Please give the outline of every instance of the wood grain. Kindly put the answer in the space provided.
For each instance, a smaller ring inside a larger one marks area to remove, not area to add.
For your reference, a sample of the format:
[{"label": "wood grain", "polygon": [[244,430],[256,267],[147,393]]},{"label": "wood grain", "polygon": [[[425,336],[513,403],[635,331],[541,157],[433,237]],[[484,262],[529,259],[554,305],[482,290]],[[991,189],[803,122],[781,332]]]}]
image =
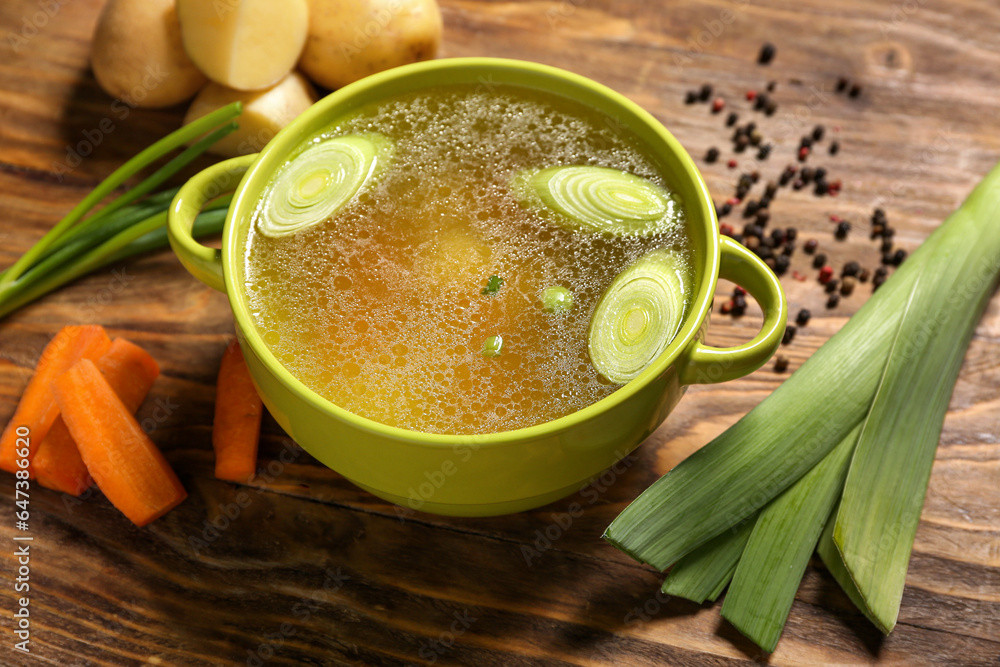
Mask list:
[{"label": "wood grain", "polygon": [[[668,421],[635,454],[625,475],[610,475],[562,502],[515,516],[471,520],[405,513],[361,491],[296,448],[271,420],[265,420],[261,459],[267,473],[254,487],[214,481],[210,431],[215,371],[232,326],[225,299],[191,279],[167,252],[87,277],[0,323],[0,420],[10,415],[44,344],[62,324],[96,322],[147,347],[164,369],[139,417],[155,424],[153,434],[192,495],[186,503],[146,529],[135,529],[97,493],[79,501],[37,488],[32,491],[31,656],[13,653],[14,547],[3,550],[1,665],[429,665],[736,665],[762,661],[775,665],[996,665],[1000,655],[1000,300],[994,298],[970,348],[948,414],[914,548],[899,624],[885,639],[853,608],[818,562],[808,569],[777,652],[765,657],[719,617],[718,608],[658,597],[659,577],[598,539],[606,524],[647,485],[751,409],[786,378],[769,366],[738,382],[691,389]],[[801,239],[816,238],[836,268],[852,258],[873,269],[880,257],[865,228],[873,206],[885,207],[901,246],[911,250],[945,217],[1000,156],[1000,54],[994,48],[1000,8],[987,0],[879,3],[790,0],[766,3],[682,0],[663,6],[631,0],[501,1],[445,0],[446,56],[487,55],[524,58],[567,68],[614,87],[654,113],[693,154],[718,201],[730,196],[739,171],[758,168],[766,182],[792,160],[801,135],[820,123],[842,146],[836,158],[819,151],[813,160],[845,183],[838,199],[784,190],[772,206],[772,225],[799,227]],[[9,264],[101,179],[128,157],[181,122],[183,107],[153,111],[115,107],[87,70],[87,49],[101,0],[65,2],[40,25],[45,2],[10,0],[0,8],[0,265]],[[796,368],[854,313],[871,291],[864,285],[830,311],[807,257],[797,252],[791,265],[808,280],[784,279],[793,314],[806,306],[815,316],[782,352]],[[685,92],[708,82],[745,121],[754,118],[774,148],[771,159],[752,167],[750,152],[732,156],[723,117],[683,101]],[[736,320],[716,314],[710,340],[726,345],[750,338],[761,319],[754,312]],[[779,107],[773,118],[750,112],[743,94],[774,80]],[[13,546],[13,483],[0,483],[0,535]],[[851,221],[856,229],[843,243],[832,239],[831,213]],[[857,100],[833,92],[840,75],[863,85]],[[767,68],[754,63],[763,41],[777,45],[777,59]],[[557,523],[574,502],[583,509],[565,530]],[[724,158],[711,166],[701,158],[713,144]]]}]

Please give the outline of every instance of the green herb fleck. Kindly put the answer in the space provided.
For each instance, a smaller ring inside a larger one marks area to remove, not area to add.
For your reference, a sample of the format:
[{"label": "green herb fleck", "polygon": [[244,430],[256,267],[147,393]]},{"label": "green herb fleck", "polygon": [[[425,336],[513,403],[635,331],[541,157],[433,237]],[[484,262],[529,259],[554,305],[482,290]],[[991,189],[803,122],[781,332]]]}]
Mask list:
[{"label": "green herb fleck", "polygon": [[481,293],[485,295],[494,295],[498,293],[504,281],[504,279],[496,275],[491,275],[488,280],[486,287],[482,289]]},{"label": "green herb fleck", "polygon": [[503,340],[502,336],[491,336],[484,341],[482,353],[484,357],[494,357],[500,355],[503,344]]},{"label": "green herb fleck", "polygon": [[563,314],[569,312],[573,303],[573,295],[567,288],[557,285],[546,287],[542,294],[541,298],[543,309],[547,312],[555,314]]}]

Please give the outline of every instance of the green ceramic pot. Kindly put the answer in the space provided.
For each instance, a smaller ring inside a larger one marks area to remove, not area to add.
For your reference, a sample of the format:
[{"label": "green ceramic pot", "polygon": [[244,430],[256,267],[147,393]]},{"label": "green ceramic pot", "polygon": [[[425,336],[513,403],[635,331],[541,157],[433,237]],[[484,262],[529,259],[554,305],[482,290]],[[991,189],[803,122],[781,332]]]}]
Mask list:
[{"label": "green ceramic pot", "polygon": [[[442,59],[398,68],[363,79],[323,98],[284,129],[259,154],[225,161],[201,172],[181,189],[171,207],[169,229],[171,245],[184,265],[198,280],[228,295],[244,355],[263,402],[284,430],[315,458],[376,495],[410,509],[449,515],[486,516],[528,510],[569,495],[634,449],[665,420],[689,384],[722,382],[746,375],[764,364],[778,348],[784,329],[787,305],[778,279],[756,256],[727,237],[720,238],[712,200],[701,176],[685,149],[649,114],[616,92],[578,75],[534,63],[497,59]],[[554,92],[600,110],[635,134],[684,202],[696,258],[694,303],[676,339],[641,375],[606,398],[578,412],[531,428],[485,435],[436,435],[386,426],[347,412],[311,391],[279,363],[256,330],[248,310],[242,260],[252,214],[272,176],[301,143],[328,126],[329,122],[360,106],[392,96],[446,83],[478,84],[485,90],[511,85]],[[749,343],[731,348],[716,348],[703,343],[717,279],[721,276],[743,286],[763,306],[763,330]],[[225,225],[221,251],[203,246],[191,237],[191,223],[207,199],[233,189],[236,193]]]}]

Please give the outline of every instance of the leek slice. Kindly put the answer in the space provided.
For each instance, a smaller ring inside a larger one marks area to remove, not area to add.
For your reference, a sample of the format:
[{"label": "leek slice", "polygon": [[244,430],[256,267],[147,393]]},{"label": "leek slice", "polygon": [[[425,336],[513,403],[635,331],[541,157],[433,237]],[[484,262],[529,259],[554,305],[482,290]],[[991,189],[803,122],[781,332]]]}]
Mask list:
[{"label": "leek slice", "polygon": [[324,221],[346,206],[363,188],[372,184],[380,174],[393,153],[393,144],[386,136],[374,134],[350,135],[328,139],[310,146],[283,167],[274,178],[263,210],[259,219],[259,229],[265,236],[276,238],[290,235]]},{"label": "leek slice", "polygon": [[614,383],[625,384],[636,377],[665,350],[680,328],[685,308],[685,275],[684,266],[677,252],[669,248],[659,248],[644,255],[616,277],[599,300],[590,324],[588,350],[593,365],[606,378]]},{"label": "leek slice", "polygon": [[649,180],[613,168],[576,165],[524,170],[515,175],[512,185],[514,192],[522,202],[529,205],[541,202],[546,209],[556,214],[554,220],[571,231],[596,233],[604,232],[616,235],[645,235],[668,231],[676,223],[682,209],[675,195]]}]

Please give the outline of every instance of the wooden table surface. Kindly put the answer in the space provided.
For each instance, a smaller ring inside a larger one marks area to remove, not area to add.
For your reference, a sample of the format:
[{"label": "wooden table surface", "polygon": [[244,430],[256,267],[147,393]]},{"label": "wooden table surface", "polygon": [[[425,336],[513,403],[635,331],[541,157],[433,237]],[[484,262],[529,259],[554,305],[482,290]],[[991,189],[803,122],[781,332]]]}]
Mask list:
[{"label": "wooden table surface", "polygon": [[[658,597],[660,576],[604,543],[599,534],[618,512],[650,483],[761,401],[786,378],[770,365],[739,382],[692,388],[667,422],[635,454],[628,470],[540,510],[493,519],[451,519],[416,513],[400,519],[394,507],[364,492],[297,449],[271,420],[265,421],[260,464],[271,472],[252,487],[214,481],[210,436],[216,368],[233,326],[225,298],[194,281],[167,251],[95,274],[0,322],[0,421],[11,414],[45,342],[65,323],[97,323],[148,348],[164,369],[139,417],[156,421],[154,435],[191,495],[179,508],[145,529],[134,528],[98,492],[80,502],[35,486],[31,498],[31,656],[12,651],[15,570],[13,478],[1,480],[2,596],[0,663],[32,665],[402,665],[726,665],[768,661],[772,664],[998,665],[1000,647],[1000,299],[994,298],[970,348],[947,416],[914,549],[898,627],[885,639],[854,609],[818,561],[808,568],[777,651],[769,659],[719,618],[719,607]],[[865,232],[872,207],[884,207],[902,248],[914,249],[1000,157],[1000,8],[990,0],[904,0],[895,4],[825,0],[643,3],[637,0],[445,1],[445,56],[487,55],[523,58],[563,67],[615,87],[657,116],[695,156],[718,200],[728,197],[752,154],[733,155],[721,115],[683,101],[686,91],[709,82],[745,120],[754,118],[775,150],[757,167],[767,181],[791,161],[800,136],[821,122],[842,147],[836,158],[820,150],[811,162],[844,182],[838,199],[785,190],[772,206],[772,225],[797,225],[804,238],[816,237],[836,268],[852,258],[873,269],[880,254]],[[0,9],[0,265],[8,265],[115,166],[180,123],[184,108],[150,111],[117,106],[98,89],[87,66],[88,44],[101,0],[4,0]],[[815,317],[782,352],[796,369],[871,293],[867,284],[830,311],[806,256],[796,253],[791,266],[809,279],[784,278],[792,313],[808,306]],[[753,312],[738,320],[716,315],[710,340],[728,344],[749,338],[761,320]],[[772,117],[750,113],[744,93],[773,81],[778,109]],[[856,230],[846,242],[834,242],[830,214],[853,221]],[[766,68],[754,62],[764,40],[777,45],[777,58]],[[854,100],[833,90],[841,75],[863,86]],[[701,157],[712,144],[723,150],[720,162],[708,166]],[[584,509],[563,528],[559,524],[574,501]],[[539,540],[546,531],[559,535],[549,546]]]}]

